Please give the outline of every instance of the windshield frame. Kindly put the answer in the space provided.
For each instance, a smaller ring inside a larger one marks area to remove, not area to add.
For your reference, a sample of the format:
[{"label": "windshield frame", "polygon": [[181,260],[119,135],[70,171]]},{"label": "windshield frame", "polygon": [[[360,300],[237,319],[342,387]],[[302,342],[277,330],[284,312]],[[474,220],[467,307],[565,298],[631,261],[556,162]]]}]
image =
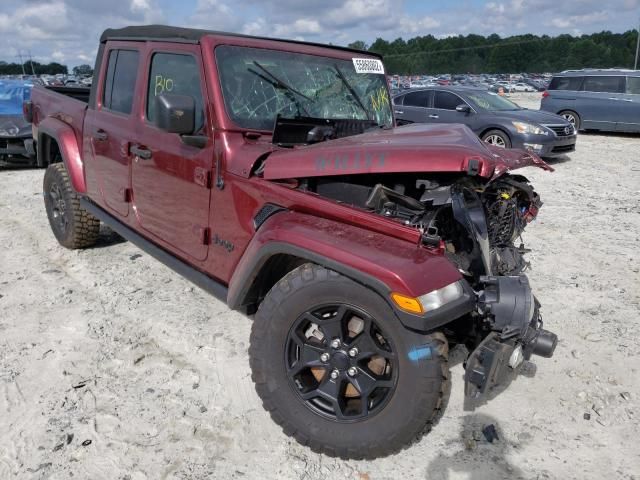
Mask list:
[{"label": "windshield frame", "polygon": [[[365,58],[383,61],[381,57],[376,54],[342,47],[335,47],[309,43],[274,39],[264,39],[248,37],[239,42],[231,41],[215,41],[211,42],[209,51],[212,55],[215,74],[215,86],[216,110],[224,116],[224,120],[219,123],[221,128],[228,130],[246,132],[257,132],[268,135],[273,133],[273,128],[255,128],[238,123],[228,108],[223,89],[223,78],[222,65],[217,54],[218,47],[230,47],[259,50],[270,52],[318,57],[328,61],[333,60],[339,64],[345,61],[351,63],[354,58]],[[389,118],[388,126],[392,128],[395,124],[395,116],[386,72],[382,74],[376,74],[383,77],[381,85],[384,89]]]},{"label": "windshield frame", "polygon": [[[482,90],[470,92],[465,92],[468,102],[472,104],[472,107],[482,111],[491,112],[498,112],[519,111],[524,109],[514,102],[507,98],[503,97],[496,93],[491,92]],[[474,95],[481,96],[487,96],[491,98],[495,98],[494,97],[512,104],[516,108],[506,109],[499,109],[487,108],[481,105],[475,100]]]}]

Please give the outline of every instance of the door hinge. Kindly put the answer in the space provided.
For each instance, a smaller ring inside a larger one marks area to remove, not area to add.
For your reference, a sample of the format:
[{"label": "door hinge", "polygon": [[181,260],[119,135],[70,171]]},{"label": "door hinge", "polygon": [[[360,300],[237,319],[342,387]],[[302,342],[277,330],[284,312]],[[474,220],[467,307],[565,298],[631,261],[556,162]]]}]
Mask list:
[{"label": "door hinge", "polygon": [[131,203],[132,201],[132,189],[130,188],[125,188],[124,191],[124,199],[123,199],[125,203]]},{"label": "door hinge", "polygon": [[209,245],[211,241],[211,231],[209,227],[206,227],[202,229],[202,243],[205,245]]},{"label": "door hinge", "polygon": [[213,175],[211,171],[209,169],[206,174],[206,187],[207,189],[211,189],[212,188],[213,180]]}]

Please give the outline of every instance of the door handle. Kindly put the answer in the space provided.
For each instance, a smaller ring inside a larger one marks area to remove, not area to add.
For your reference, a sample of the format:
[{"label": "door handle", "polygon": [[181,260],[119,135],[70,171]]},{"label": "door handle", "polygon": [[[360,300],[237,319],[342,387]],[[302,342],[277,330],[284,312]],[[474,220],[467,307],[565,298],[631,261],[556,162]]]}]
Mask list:
[{"label": "door handle", "polygon": [[434,119],[438,119],[439,117],[439,115],[435,114],[431,114],[427,117]]},{"label": "door handle", "polygon": [[397,114],[403,114],[404,112],[405,111],[395,110],[394,109],[394,113]]},{"label": "door handle", "polygon": [[129,150],[131,154],[142,159],[147,160],[152,158],[152,151],[144,147],[142,147],[138,145],[131,145]]},{"label": "door handle", "polygon": [[93,138],[98,141],[105,141],[108,139],[108,135],[104,130],[100,129],[94,133]]}]

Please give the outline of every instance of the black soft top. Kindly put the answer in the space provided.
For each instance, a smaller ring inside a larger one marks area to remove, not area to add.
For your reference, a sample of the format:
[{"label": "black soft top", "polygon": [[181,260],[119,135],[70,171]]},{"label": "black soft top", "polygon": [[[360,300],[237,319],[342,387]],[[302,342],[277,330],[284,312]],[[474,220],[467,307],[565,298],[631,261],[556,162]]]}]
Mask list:
[{"label": "black soft top", "polygon": [[380,55],[375,53],[351,48],[317,43],[265,37],[260,37],[226,32],[159,25],[143,25],[139,26],[130,26],[119,29],[108,29],[103,32],[100,38],[101,45],[109,40],[144,41],[170,41],[184,43],[199,43],[202,37],[209,35],[221,35],[244,38],[248,38],[306,45],[343,50],[382,58]]}]

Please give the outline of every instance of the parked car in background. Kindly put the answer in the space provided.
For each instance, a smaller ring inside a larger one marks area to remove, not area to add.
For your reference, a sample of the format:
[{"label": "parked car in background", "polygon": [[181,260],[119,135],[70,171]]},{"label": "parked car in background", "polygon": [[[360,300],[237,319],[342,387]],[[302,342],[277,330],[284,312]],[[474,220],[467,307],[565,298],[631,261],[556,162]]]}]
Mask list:
[{"label": "parked car in background", "polygon": [[542,97],[541,110],[556,113],[562,116],[575,126],[576,130],[584,130],[588,129],[627,132],[640,132],[640,71],[606,69],[608,70],[585,69],[566,71],[554,76]]},{"label": "parked car in background", "polygon": [[15,164],[27,164],[35,162],[35,151],[33,147],[31,124],[25,121],[22,108],[24,102],[30,99],[33,83],[19,80],[0,80],[0,165]]},{"label": "parked car in background", "polygon": [[485,142],[504,148],[522,148],[533,152],[543,157],[552,157],[568,153],[575,150],[576,130],[567,120],[555,114],[525,109],[497,94],[480,89],[461,87],[436,87],[403,93],[393,98],[396,119],[401,123],[461,123],[467,125]]},{"label": "parked car in background", "polygon": [[512,91],[519,92],[534,92],[535,90],[533,87],[523,82],[519,82],[512,85]]}]

